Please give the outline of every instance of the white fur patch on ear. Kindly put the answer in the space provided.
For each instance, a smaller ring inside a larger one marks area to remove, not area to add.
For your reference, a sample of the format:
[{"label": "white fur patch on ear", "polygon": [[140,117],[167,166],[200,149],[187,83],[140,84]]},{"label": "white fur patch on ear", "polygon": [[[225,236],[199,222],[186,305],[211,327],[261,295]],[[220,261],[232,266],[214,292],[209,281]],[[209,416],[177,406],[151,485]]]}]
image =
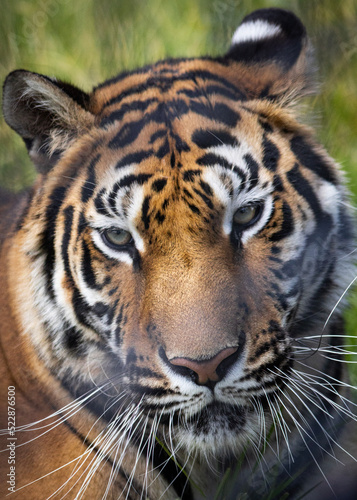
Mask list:
[{"label": "white fur patch on ear", "polygon": [[254,42],[266,39],[273,38],[281,33],[281,29],[279,26],[271,24],[264,20],[259,19],[254,21],[249,21],[239,26],[236,30],[232,38],[232,45],[236,45],[247,42]]}]

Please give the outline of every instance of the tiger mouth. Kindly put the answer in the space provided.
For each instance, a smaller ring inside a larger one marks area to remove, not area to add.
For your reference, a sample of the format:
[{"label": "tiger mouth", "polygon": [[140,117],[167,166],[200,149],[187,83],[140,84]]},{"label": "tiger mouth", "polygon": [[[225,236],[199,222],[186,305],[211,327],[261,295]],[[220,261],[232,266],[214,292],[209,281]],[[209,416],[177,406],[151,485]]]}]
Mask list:
[{"label": "tiger mouth", "polygon": [[181,411],[174,414],[162,414],[160,421],[163,425],[170,423],[177,426],[185,428],[196,435],[212,434],[212,429],[217,429],[236,432],[243,428],[246,423],[247,415],[250,410],[242,406],[234,405],[215,401],[208,404],[196,413],[185,416]]},{"label": "tiger mouth", "polygon": [[215,427],[218,430],[234,431],[236,432],[242,429],[245,425],[247,417],[247,409],[241,406],[235,406],[219,402],[212,402],[192,418],[192,422],[188,421],[188,426],[194,427],[194,434],[210,434]]}]

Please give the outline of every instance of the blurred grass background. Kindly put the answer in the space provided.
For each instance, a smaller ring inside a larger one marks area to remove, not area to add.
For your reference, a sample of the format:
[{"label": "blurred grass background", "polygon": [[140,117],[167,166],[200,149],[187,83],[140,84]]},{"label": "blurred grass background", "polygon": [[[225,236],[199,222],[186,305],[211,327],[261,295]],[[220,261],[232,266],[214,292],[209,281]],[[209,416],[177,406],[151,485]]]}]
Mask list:
[{"label": "blurred grass background", "polygon": [[[1,0],[0,33],[0,81],[4,80],[7,74],[14,69],[21,68],[61,78],[90,91],[94,85],[119,72],[169,56],[191,56],[207,54],[220,54],[227,50],[233,32],[244,16],[254,9],[271,6],[291,9],[302,19],[314,44],[319,68],[320,94],[308,101],[309,112],[321,141],[337,161],[344,167],[353,196],[353,202],[357,201],[357,0],[316,0],[249,0],[103,0],[99,1],[89,0]],[[35,174],[21,139],[9,129],[1,117],[0,124],[0,185],[17,191],[33,182]],[[357,331],[357,293],[351,299],[352,308],[346,314],[349,335],[355,335]],[[357,370],[352,369],[352,377],[357,385]]]}]

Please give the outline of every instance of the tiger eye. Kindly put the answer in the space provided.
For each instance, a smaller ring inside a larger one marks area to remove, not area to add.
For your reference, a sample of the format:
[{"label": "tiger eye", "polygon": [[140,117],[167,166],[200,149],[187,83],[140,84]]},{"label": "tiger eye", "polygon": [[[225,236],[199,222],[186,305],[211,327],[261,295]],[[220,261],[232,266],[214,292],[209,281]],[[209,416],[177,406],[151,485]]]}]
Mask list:
[{"label": "tiger eye", "polygon": [[132,237],[131,233],[125,230],[121,229],[106,229],[103,233],[104,238],[106,242],[114,246],[118,246],[118,247],[127,245],[131,243],[132,241]]},{"label": "tiger eye", "polygon": [[249,205],[239,208],[234,214],[233,219],[233,223],[240,226],[245,226],[249,225],[252,221],[254,221],[257,216],[258,215],[260,210],[260,206],[258,205]]}]

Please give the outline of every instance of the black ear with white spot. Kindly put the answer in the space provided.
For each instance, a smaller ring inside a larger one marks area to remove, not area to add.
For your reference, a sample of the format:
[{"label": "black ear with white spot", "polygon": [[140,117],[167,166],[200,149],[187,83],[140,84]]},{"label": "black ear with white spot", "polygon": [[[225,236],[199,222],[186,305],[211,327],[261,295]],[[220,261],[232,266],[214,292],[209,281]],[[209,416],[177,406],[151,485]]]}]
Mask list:
[{"label": "black ear with white spot", "polygon": [[62,154],[72,143],[74,139],[92,126],[94,121],[94,116],[89,111],[89,96],[72,85],[24,70],[18,70],[9,74],[5,81],[3,91],[3,109],[5,120],[24,140],[32,160],[40,172],[45,173],[54,165]]},{"label": "black ear with white spot", "polygon": [[273,8],[271,9],[262,9],[255,11],[244,18],[232,37],[232,44],[226,58],[245,66],[246,86],[251,97],[267,97],[273,100],[280,99],[287,101],[311,92],[314,88],[314,83],[311,74],[314,69],[311,49],[304,25],[293,13],[281,9]]}]

